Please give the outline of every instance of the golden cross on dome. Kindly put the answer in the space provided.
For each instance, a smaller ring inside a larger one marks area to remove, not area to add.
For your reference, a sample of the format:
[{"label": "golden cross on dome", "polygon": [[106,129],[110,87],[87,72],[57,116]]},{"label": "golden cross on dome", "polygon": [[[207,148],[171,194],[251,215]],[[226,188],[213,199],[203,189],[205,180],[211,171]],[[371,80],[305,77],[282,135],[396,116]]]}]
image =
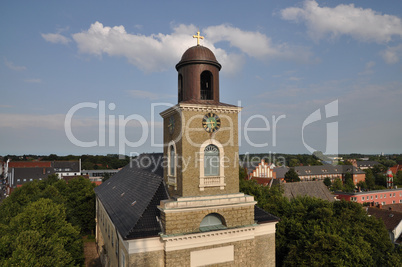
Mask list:
[{"label": "golden cross on dome", "polygon": [[200,32],[198,30],[197,35],[193,35],[193,38],[197,38],[197,45],[199,46],[200,45],[199,41],[201,40],[199,39],[204,39],[204,37],[202,36],[200,36]]}]

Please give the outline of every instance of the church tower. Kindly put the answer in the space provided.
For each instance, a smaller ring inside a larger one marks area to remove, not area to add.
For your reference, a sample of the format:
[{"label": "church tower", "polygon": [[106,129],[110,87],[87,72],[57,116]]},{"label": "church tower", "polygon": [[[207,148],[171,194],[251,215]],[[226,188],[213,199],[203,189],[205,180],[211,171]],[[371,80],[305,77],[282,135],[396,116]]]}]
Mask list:
[{"label": "church tower", "polygon": [[161,201],[159,208],[161,214],[160,221],[163,231],[161,237],[165,245],[165,266],[202,266],[211,264],[229,266],[275,266],[275,226],[277,218],[255,207],[256,202],[253,197],[239,192],[239,172],[238,117],[241,107],[220,102],[219,85],[219,73],[221,66],[211,50],[199,44],[203,37],[198,33],[192,37],[197,38],[197,45],[190,48],[185,52],[176,67],[178,74],[178,104],[160,113],[163,118],[163,127],[164,157],[166,161],[164,168],[164,178],[171,199]]},{"label": "church tower", "polygon": [[164,154],[168,166],[165,170],[164,178],[169,188],[170,195],[179,197],[190,196],[199,196],[238,193],[238,175],[239,171],[238,156],[238,114],[242,108],[219,102],[219,73],[221,66],[210,49],[197,44],[186,51],[176,66],[178,73],[178,104],[160,114],[164,119]]}]

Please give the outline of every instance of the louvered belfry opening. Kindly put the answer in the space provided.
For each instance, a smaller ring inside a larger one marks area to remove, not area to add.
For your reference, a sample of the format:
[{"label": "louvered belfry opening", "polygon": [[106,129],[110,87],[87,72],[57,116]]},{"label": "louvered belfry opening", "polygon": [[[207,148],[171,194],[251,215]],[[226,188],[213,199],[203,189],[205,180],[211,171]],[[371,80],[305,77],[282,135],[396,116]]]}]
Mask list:
[{"label": "louvered belfry opening", "polygon": [[212,85],[213,87],[212,77],[212,73],[208,71],[204,71],[201,75],[201,87],[200,85],[201,90],[200,92],[201,100],[212,100],[213,98],[213,90]]}]

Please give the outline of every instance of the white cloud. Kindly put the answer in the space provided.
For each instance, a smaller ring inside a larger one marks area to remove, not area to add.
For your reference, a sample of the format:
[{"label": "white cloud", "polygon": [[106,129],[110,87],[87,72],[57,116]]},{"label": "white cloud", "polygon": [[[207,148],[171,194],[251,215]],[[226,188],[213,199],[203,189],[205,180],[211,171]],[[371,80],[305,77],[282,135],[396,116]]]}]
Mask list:
[{"label": "white cloud", "polygon": [[329,34],[332,37],[337,37],[341,35],[348,35],[358,40],[365,41],[371,41],[381,43],[390,42],[393,36],[402,36],[402,23],[400,18],[392,15],[382,14],[371,9],[365,9],[357,7],[352,4],[347,5],[341,4],[333,8],[327,7],[320,7],[316,1],[305,1],[302,8],[296,7],[285,8],[281,12],[282,19],[300,22],[305,22],[311,37],[315,40],[319,40]]},{"label": "white cloud", "polygon": [[19,114],[0,114],[0,127],[3,128],[26,129],[31,127],[47,129],[56,130],[64,129],[64,121],[65,115],[61,114],[47,115],[20,114]]},{"label": "white cloud", "polygon": [[375,62],[373,61],[369,61],[368,63],[367,61],[364,71],[360,72],[359,75],[372,75],[374,73],[373,68],[375,66]]},{"label": "white cloud", "polygon": [[312,55],[306,48],[291,46],[285,43],[279,44],[274,44],[268,36],[259,32],[248,31],[244,31],[238,28],[228,25],[218,25],[216,26],[210,26],[203,30],[205,33],[208,40],[214,44],[223,41],[229,42],[230,46],[238,48],[241,51],[248,56],[263,60],[271,58],[283,58],[287,59],[308,61]]},{"label": "white cloud", "polygon": [[153,93],[149,91],[135,90],[128,90],[129,95],[137,99],[143,99],[156,100],[161,99],[172,98],[176,97],[174,95],[162,94]]},{"label": "white cloud", "polygon": [[399,57],[401,56],[402,52],[402,43],[401,45],[393,47],[389,47],[386,49],[380,52],[381,55],[385,61],[389,64],[393,64],[399,62]]},{"label": "white cloud", "polygon": [[25,82],[30,83],[41,83],[42,82],[41,79],[26,79]]},{"label": "white cloud", "polygon": [[14,64],[15,63],[9,61],[6,59],[4,59],[5,63],[6,66],[10,69],[17,71],[21,71],[26,70],[26,67],[24,66],[18,66]]},{"label": "white cloud", "polygon": [[[193,25],[186,25],[182,24],[174,27],[172,34],[154,34],[147,36],[139,34],[135,34],[127,33],[124,26],[120,26],[108,27],[99,22],[94,22],[89,29],[72,35],[78,47],[79,53],[96,55],[101,57],[104,53],[110,56],[119,56],[127,58],[129,62],[145,72],[159,71],[163,71],[170,68],[179,61],[183,53],[190,47],[195,45],[195,41],[191,37],[198,29]],[[224,65],[223,72],[228,73],[235,73],[239,71],[243,65],[245,60],[245,55],[263,60],[274,57],[279,57],[289,59],[308,60],[311,53],[304,48],[296,47],[290,47],[286,44],[274,45],[267,36],[258,32],[253,32],[243,31],[237,28],[226,25],[219,25],[205,28],[203,32],[206,38],[202,41],[202,45],[204,45],[212,50],[221,64]],[[239,49],[241,53],[229,53],[223,49],[215,47],[215,44],[222,41],[227,41],[233,46]]]},{"label": "white cloud", "polygon": [[53,43],[68,44],[71,40],[68,38],[64,36],[59,33],[50,33],[46,34],[41,34],[42,37],[47,41]]},{"label": "white cloud", "polygon": [[140,69],[147,72],[154,71],[161,71],[165,70],[178,62],[182,54],[186,49],[194,44],[193,40],[187,37],[196,31],[196,27],[192,25],[188,26],[181,25],[175,29],[171,35],[155,34],[148,36],[127,33],[123,26],[108,27],[99,22],[95,22],[88,30],[79,33],[73,34],[73,38],[76,42],[80,53],[84,53],[96,55],[108,54],[110,56],[119,56],[126,57],[130,63],[136,66]]}]

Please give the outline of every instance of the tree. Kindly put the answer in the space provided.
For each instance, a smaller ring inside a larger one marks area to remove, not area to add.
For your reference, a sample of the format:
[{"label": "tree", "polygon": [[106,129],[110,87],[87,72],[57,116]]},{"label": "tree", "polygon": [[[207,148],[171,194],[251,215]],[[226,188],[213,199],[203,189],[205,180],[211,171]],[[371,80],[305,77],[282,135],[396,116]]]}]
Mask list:
[{"label": "tree", "polygon": [[328,187],[330,187],[332,183],[330,178],[328,177],[326,177],[323,182],[324,182],[324,184]]},{"label": "tree", "polygon": [[402,185],[402,172],[400,169],[396,174],[394,178],[394,184],[397,185]]},{"label": "tree", "polygon": [[87,233],[92,233],[95,228],[95,194],[94,190],[95,184],[91,183],[89,180],[82,177],[78,177],[69,181],[65,188],[61,193],[66,199],[66,212],[68,221],[75,225],[80,227],[82,234]]},{"label": "tree", "polygon": [[286,176],[284,177],[286,182],[296,182],[300,181],[300,179],[294,168],[290,168],[288,172],[284,175]]},{"label": "tree", "polygon": [[355,185],[353,181],[353,177],[351,173],[347,172],[345,175],[345,179],[344,190],[347,192],[351,192],[355,189]]},{"label": "tree", "polygon": [[0,240],[0,260],[6,266],[70,266],[81,265],[84,263],[83,252],[83,244],[79,234],[79,229],[73,226],[66,221],[65,209],[63,205],[54,203],[51,199],[42,199],[29,203],[20,213],[12,218],[8,225],[3,225],[2,237]]},{"label": "tree", "polygon": [[239,179],[242,180],[246,179],[247,177],[246,169],[245,168],[240,166],[239,169]]},{"label": "tree", "polygon": [[367,169],[365,170],[364,170],[366,174],[365,179],[366,184],[368,189],[372,190],[373,188],[374,190],[375,184],[375,179],[373,173],[371,169]]},{"label": "tree", "polygon": [[291,159],[289,163],[289,166],[292,167],[300,166],[300,164],[299,160],[294,158],[295,159]]},{"label": "tree", "polygon": [[104,182],[110,178],[110,174],[106,172],[103,174],[102,181],[103,182]]},{"label": "tree", "polygon": [[356,186],[360,189],[363,190],[368,189],[368,187],[365,181],[362,181],[358,182]]},{"label": "tree", "polygon": [[355,266],[359,265],[376,266],[400,266],[401,260],[388,236],[387,230],[381,221],[373,217],[368,217],[360,204],[343,201],[331,202],[309,197],[299,197],[291,200],[291,202],[280,216],[281,220],[276,226],[276,254],[277,266]]},{"label": "tree", "polygon": [[386,185],[386,176],[384,174],[380,173],[377,173],[373,176],[375,176],[375,184],[379,186],[386,187],[387,183]]},{"label": "tree", "polygon": [[342,181],[338,178],[336,178],[332,184],[331,189],[333,191],[342,191],[343,189],[343,185]]}]

